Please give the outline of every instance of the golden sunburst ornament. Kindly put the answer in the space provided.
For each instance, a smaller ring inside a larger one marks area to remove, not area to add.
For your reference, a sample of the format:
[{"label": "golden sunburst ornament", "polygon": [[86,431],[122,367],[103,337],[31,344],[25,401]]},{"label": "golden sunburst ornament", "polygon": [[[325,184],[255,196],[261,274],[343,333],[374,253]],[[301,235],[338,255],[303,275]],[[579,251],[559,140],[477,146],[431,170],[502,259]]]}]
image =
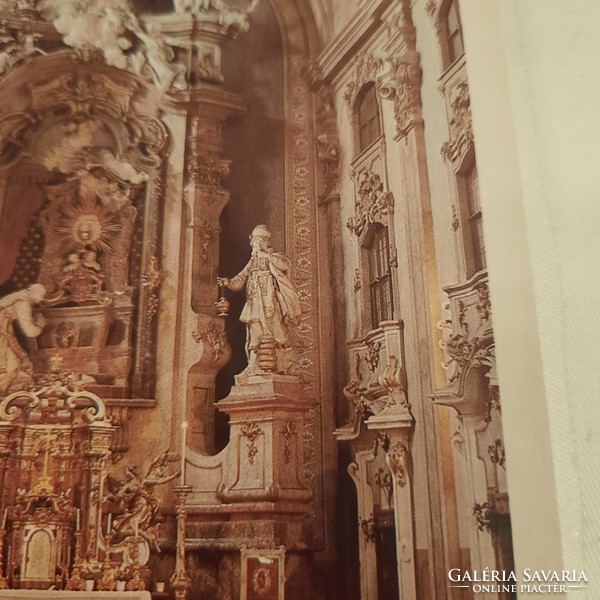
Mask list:
[{"label": "golden sunburst ornament", "polygon": [[61,222],[56,228],[57,233],[63,236],[63,249],[68,252],[87,248],[95,251],[112,252],[111,242],[121,229],[121,225],[116,221],[114,213],[107,208],[97,203],[95,196],[90,195],[83,198],[80,204],[71,205],[63,208]]}]

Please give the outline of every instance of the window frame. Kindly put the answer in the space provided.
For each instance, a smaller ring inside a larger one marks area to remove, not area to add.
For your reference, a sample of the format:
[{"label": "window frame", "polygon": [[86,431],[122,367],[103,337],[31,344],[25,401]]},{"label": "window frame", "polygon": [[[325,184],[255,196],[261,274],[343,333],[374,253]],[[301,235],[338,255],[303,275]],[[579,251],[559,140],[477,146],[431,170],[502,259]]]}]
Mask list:
[{"label": "window frame", "polygon": [[394,279],[392,271],[392,257],[389,225],[379,222],[373,222],[369,227],[361,247],[364,258],[364,267],[363,271],[368,289],[365,295],[368,299],[368,312],[371,329],[377,329],[383,321],[394,320],[396,311],[396,304],[394,288]]},{"label": "window frame", "polygon": [[[464,56],[464,38],[462,30],[462,24],[458,0],[444,0],[440,6],[437,18],[437,25],[438,33],[441,45],[443,66],[444,70],[448,69],[460,59]],[[449,17],[452,10],[456,14],[457,28],[451,31],[450,28]],[[460,39],[461,51],[457,54],[454,40]]]},{"label": "window frame", "polygon": [[[355,100],[352,113],[355,144],[355,156],[360,156],[377,142],[383,136],[381,107],[379,98],[374,81],[367,81],[360,89]],[[361,110],[370,96],[372,100],[371,106],[375,108],[374,112],[366,122],[361,122]],[[364,144],[361,134],[364,126],[370,125],[374,120],[376,123],[376,134],[371,137]]]},{"label": "window frame", "polygon": [[477,195],[475,199],[472,194],[470,178],[473,172],[477,172],[477,183],[479,179],[477,169],[477,164],[474,149],[471,149],[465,157],[456,173],[457,198],[459,206],[459,216],[461,229],[462,245],[466,279],[470,278],[477,273],[486,269],[485,238],[482,227],[482,213],[480,200],[479,185],[477,185]]}]

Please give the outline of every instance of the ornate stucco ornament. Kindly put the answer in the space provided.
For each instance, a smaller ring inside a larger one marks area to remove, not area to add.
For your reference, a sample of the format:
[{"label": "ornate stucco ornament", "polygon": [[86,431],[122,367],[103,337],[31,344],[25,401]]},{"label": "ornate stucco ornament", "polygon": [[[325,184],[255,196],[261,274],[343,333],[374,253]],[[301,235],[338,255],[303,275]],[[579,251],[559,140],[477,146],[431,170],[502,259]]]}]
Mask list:
[{"label": "ornate stucco ornament", "polygon": [[[36,55],[60,49],[56,44],[44,45],[44,26],[39,17],[51,23],[62,38],[63,44],[75,50],[79,59],[86,61],[100,60],[111,66],[134,73],[143,79],[151,81],[160,92],[169,93],[187,89],[197,81],[222,82],[223,77],[220,71],[220,51],[218,38],[233,37],[249,29],[248,15],[256,10],[259,0],[251,0],[245,9],[231,8],[220,0],[175,0],[176,13],[184,19],[191,17],[196,25],[192,36],[169,31],[169,25],[160,16],[152,15],[142,18],[135,13],[130,0],[112,0],[109,4],[103,0],[82,0],[78,2],[67,2],[63,0],[39,0],[34,13],[34,28],[30,31],[16,24],[11,30],[0,31],[0,77],[16,64]],[[183,52],[194,59],[183,60]],[[36,44],[41,38],[43,44]]]},{"label": "ornate stucco ornament", "polygon": [[352,79],[347,83],[344,94],[344,99],[351,114],[357,96],[360,90],[367,82],[376,80],[378,72],[382,69],[384,62],[380,57],[365,53],[359,53],[355,58],[354,70]]},{"label": "ornate stucco ornament", "polygon": [[369,224],[383,220],[393,211],[394,201],[392,193],[383,189],[383,183],[379,175],[369,170],[365,170],[358,175],[357,184],[357,196],[355,204],[356,215],[348,219],[347,227],[359,237]]},{"label": "ornate stucco ornament", "polygon": [[378,89],[379,95],[385,99],[389,98],[393,100],[398,140],[404,138],[415,124],[422,122],[421,94],[420,89],[422,77],[418,54],[414,52],[390,60],[390,71],[387,78],[388,84],[382,83]]},{"label": "ornate stucco ornament", "polygon": [[249,26],[248,15],[256,11],[259,4],[259,0],[249,0],[246,8],[242,9],[234,7],[229,7],[226,3],[221,0],[174,0],[173,4],[177,14],[191,14],[201,20],[209,18],[216,18],[220,24],[228,29],[234,34],[241,32],[248,32]]},{"label": "ornate stucco ornament", "polygon": [[448,162],[452,165],[454,169],[458,169],[467,153],[472,147],[474,142],[473,137],[469,90],[466,82],[461,82],[455,87],[454,96],[449,105],[451,113],[451,117],[449,122],[450,132],[450,140],[444,143],[441,149],[441,153]]}]

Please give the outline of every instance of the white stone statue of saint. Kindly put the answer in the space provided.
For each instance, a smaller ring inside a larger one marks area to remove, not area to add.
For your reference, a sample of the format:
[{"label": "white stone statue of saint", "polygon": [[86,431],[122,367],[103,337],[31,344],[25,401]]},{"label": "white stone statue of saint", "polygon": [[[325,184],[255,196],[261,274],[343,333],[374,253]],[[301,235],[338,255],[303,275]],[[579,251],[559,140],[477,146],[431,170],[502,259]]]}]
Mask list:
[{"label": "white stone statue of saint", "polygon": [[33,309],[34,305],[41,303],[46,294],[46,289],[42,284],[36,283],[23,290],[12,293],[0,299],[0,397],[16,391],[28,389],[33,383],[33,366],[26,352],[20,345],[15,334],[14,325],[16,321],[21,332],[27,337],[34,338],[41,334],[44,324],[43,318],[40,314],[36,320],[33,316]]},{"label": "white stone statue of saint", "polygon": [[[248,366],[242,374],[254,375],[272,371],[284,374],[290,374],[294,366],[295,353],[290,341],[290,327],[296,324],[301,312],[300,300],[290,279],[291,260],[283,254],[275,252],[271,245],[271,234],[265,225],[257,225],[249,236],[252,252],[251,259],[241,272],[233,278],[217,278],[218,285],[227,287],[234,291],[239,291],[245,287],[246,291],[246,302],[239,319],[247,326],[246,352],[248,357]],[[271,368],[266,367],[269,363],[269,355],[276,357],[276,364]]]}]

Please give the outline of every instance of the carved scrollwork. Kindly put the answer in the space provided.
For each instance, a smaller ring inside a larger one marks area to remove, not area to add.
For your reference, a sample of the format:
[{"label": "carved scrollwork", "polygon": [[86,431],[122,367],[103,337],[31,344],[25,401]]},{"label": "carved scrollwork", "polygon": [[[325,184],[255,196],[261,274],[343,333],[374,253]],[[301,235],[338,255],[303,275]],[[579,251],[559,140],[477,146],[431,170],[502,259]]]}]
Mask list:
[{"label": "carved scrollwork", "polygon": [[82,391],[72,395],[67,400],[67,405],[71,408],[75,409],[77,408],[81,409],[83,420],[88,423],[97,422],[104,422],[109,424],[109,420],[107,418],[106,408],[103,401],[96,395],[89,392]]},{"label": "carved scrollwork", "polygon": [[380,358],[380,354],[382,347],[382,343],[379,341],[367,341],[366,344],[367,348],[367,352],[365,356],[365,360],[368,366],[370,371],[374,373],[379,366]]},{"label": "carved scrollwork", "polygon": [[159,306],[159,290],[162,278],[158,257],[155,254],[150,261],[147,270],[142,276],[142,284],[147,290],[147,297],[148,307],[146,315],[147,322],[151,322],[155,315],[157,314]]},{"label": "carved scrollwork", "polygon": [[369,170],[364,170],[358,175],[357,182],[357,192],[355,204],[356,215],[348,219],[347,225],[348,229],[358,236],[362,234],[369,224],[376,222],[385,222],[392,213],[394,206],[394,201],[392,193],[388,191],[384,191],[383,183],[379,175]]},{"label": "carved scrollwork", "polygon": [[373,414],[373,408],[367,397],[365,396],[366,390],[358,381],[352,380],[343,390],[344,396],[348,399],[352,406],[353,414],[351,421],[357,421],[359,422],[365,419],[368,415]]},{"label": "carved scrollwork", "polygon": [[379,383],[387,389],[388,393],[387,407],[397,405],[409,411],[411,407],[408,401],[405,390],[406,386],[406,377],[402,366],[396,356],[391,355],[385,368],[379,377]]},{"label": "carved scrollwork", "polygon": [[30,392],[16,392],[6,397],[0,404],[0,421],[13,421],[21,415],[24,409],[37,407],[41,399],[36,395]]},{"label": "carved scrollwork", "polygon": [[338,169],[340,157],[340,151],[339,144],[323,139],[317,139],[317,159],[321,165],[323,176],[323,187],[321,196],[324,200],[333,195],[337,187],[339,177],[339,173]]},{"label": "carved scrollwork", "polygon": [[196,342],[202,341],[208,344],[213,354],[213,363],[219,360],[227,343],[227,338],[225,332],[217,327],[216,321],[212,318],[204,330],[200,329],[201,320],[199,319],[198,327],[196,331],[192,333],[192,336]]},{"label": "carved scrollwork", "polygon": [[415,124],[422,122],[422,113],[420,89],[422,76],[422,72],[419,63],[418,54],[411,53],[406,56],[394,58],[390,61],[391,69],[390,75],[394,90],[393,94],[389,92],[384,83],[379,89],[380,96],[393,99],[397,133],[399,139],[404,138]]},{"label": "carved scrollwork", "polygon": [[201,257],[204,262],[208,262],[210,245],[216,238],[218,230],[214,227],[213,227],[209,221],[205,220],[201,227],[199,229],[200,245],[202,252]]},{"label": "carved scrollwork", "polygon": [[207,188],[208,192],[208,202],[215,202],[217,193],[222,187],[223,180],[230,174],[229,166],[231,161],[214,157],[206,154],[194,154],[191,158],[188,164],[188,173],[190,177],[195,183]]},{"label": "carved scrollwork", "polygon": [[249,442],[247,449],[247,453],[248,461],[252,464],[254,463],[255,457],[258,452],[256,441],[259,436],[264,434],[264,431],[254,422],[247,422],[240,429],[242,436],[248,438]]},{"label": "carved scrollwork", "polygon": [[396,442],[390,446],[386,453],[386,462],[397,484],[402,487],[405,486],[408,480],[410,469],[410,452],[406,445],[400,442]]},{"label": "carved scrollwork", "polygon": [[477,298],[475,305],[475,307],[480,317],[482,324],[490,318],[491,310],[491,303],[489,294],[489,290],[487,284],[482,282],[476,286]]},{"label": "carved scrollwork", "polygon": [[35,417],[42,421],[48,417],[59,418],[63,411],[79,411],[84,422],[90,423],[94,422],[110,425],[104,402],[97,395],[82,389],[94,381],[92,377],[77,375],[71,372],[61,371],[57,366],[62,363],[58,362],[51,367],[52,371],[38,379],[32,391],[28,392],[16,392],[6,397],[0,404],[0,421],[13,421],[26,411],[29,413],[35,409],[39,414]]},{"label": "carved scrollwork", "polygon": [[498,438],[493,443],[488,446],[488,453],[490,457],[491,462],[501,467],[504,467],[505,461],[505,452],[503,443],[502,439]]},{"label": "carved scrollwork", "polygon": [[456,232],[460,227],[460,220],[459,220],[456,206],[453,204],[451,208],[452,212],[451,223],[451,230],[452,232]]},{"label": "carved scrollwork", "polygon": [[454,93],[454,97],[449,106],[451,114],[449,122],[450,134],[450,140],[444,143],[441,149],[441,153],[448,162],[452,165],[455,170],[459,168],[468,151],[472,148],[474,142],[473,139],[472,122],[470,106],[470,97],[467,83],[463,81],[456,86]]},{"label": "carved scrollwork", "polygon": [[473,513],[476,520],[477,526],[480,531],[486,531],[490,532],[492,525],[492,508],[490,502],[483,503],[476,503],[473,508]]},{"label": "carved scrollwork", "polygon": [[359,526],[364,538],[366,543],[374,543],[376,538],[375,533],[375,520],[373,516],[368,517],[370,518],[365,518],[359,519]]},{"label": "carved scrollwork", "polygon": [[449,376],[449,384],[457,381],[467,369],[480,366],[493,366],[495,359],[493,348],[487,341],[484,346],[477,337],[470,339],[459,333],[450,336],[446,341],[442,342],[442,345],[451,359],[443,365],[445,369],[453,369]]},{"label": "carved scrollwork", "polygon": [[92,74],[88,75],[76,74],[67,74],[62,76],[31,84],[29,88],[33,111],[40,113],[62,109],[71,115],[90,115],[99,109],[116,118],[123,117],[130,114],[132,97],[137,93],[138,85],[131,83],[125,84],[116,82],[104,75]]},{"label": "carved scrollwork", "polygon": [[382,59],[373,55],[364,53],[359,53],[355,58],[354,71],[354,75],[351,81],[346,86],[344,94],[344,99],[351,114],[356,96],[364,84],[370,81],[375,81],[377,74],[382,68],[384,63]]},{"label": "carved scrollwork", "polygon": [[40,33],[31,30],[31,28],[21,30],[21,29],[9,27],[6,21],[0,22],[0,78],[4,77],[8,72],[16,66],[30,61],[35,55],[46,55],[45,51],[36,44],[42,36]]},{"label": "carved scrollwork", "polygon": [[249,24],[248,16],[258,9],[259,0],[249,0],[245,9],[227,6],[222,0],[174,0],[174,4],[175,12],[179,14],[192,13],[198,20],[211,20],[222,25],[227,32],[234,38],[240,33],[248,32]]},{"label": "carved scrollwork", "polygon": [[294,424],[292,421],[288,421],[280,432],[284,439],[284,459],[285,463],[289,463],[292,457],[291,440],[292,437],[298,435]]},{"label": "carved scrollwork", "polygon": [[498,386],[491,385],[489,388],[489,393],[486,399],[486,411],[484,416],[484,420],[486,423],[490,423],[492,419],[493,411],[501,412],[501,408],[499,390]]}]

